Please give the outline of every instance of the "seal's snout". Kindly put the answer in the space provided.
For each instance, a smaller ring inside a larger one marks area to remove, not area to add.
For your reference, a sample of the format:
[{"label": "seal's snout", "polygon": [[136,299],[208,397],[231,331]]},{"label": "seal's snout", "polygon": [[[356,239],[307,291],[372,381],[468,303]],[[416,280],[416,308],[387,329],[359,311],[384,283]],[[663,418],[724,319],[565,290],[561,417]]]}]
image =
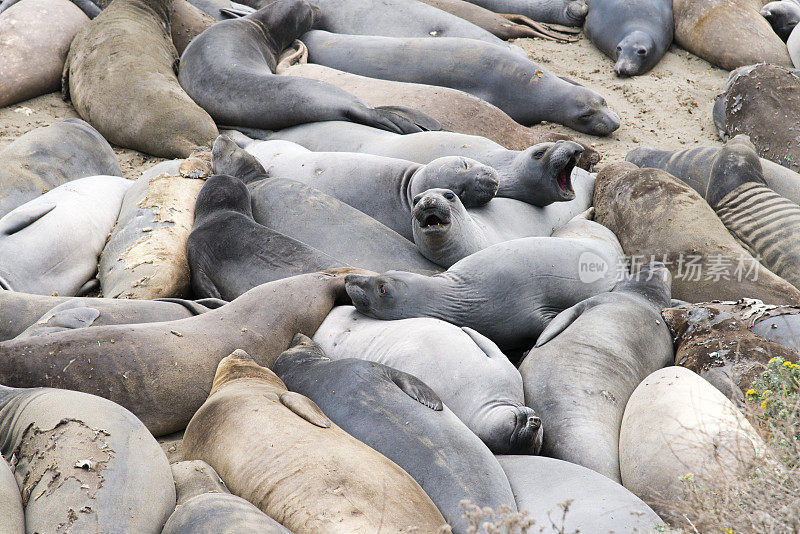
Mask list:
[{"label": "seal's snout", "polygon": [[510,441],[511,451],[509,454],[537,454],[541,448],[543,435],[542,421],[534,411],[534,410],[526,406],[518,406],[515,415],[516,421],[515,429]]},{"label": "seal's snout", "polygon": [[575,198],[575,192],[572,185],[571,177],[572,173],[578,162],[585,148],[581,144],[571,141],[558,141],[551,149],[550,162],[556,185],[560,199],[565,201]]},{"label": "seal's snout", "polygon": [[368,296],[366,287],[371,277],[363,275],[350,274],[345,277],[345,290],[352,302],[354,306],[358,311],[363,312],[369,310],[369,305],[370,301]]},{"label": "seal's snout", "polygon": [[415,226],[424,232],[433,232],[445,230],[451,223],[451,214],[449,202],[455,202],[456,198],[455,194],[449,190],[438,190],[442,192],[434,192],[430,191],[419,195],[414,199],[414,206],[412,211],[412,215]]}]

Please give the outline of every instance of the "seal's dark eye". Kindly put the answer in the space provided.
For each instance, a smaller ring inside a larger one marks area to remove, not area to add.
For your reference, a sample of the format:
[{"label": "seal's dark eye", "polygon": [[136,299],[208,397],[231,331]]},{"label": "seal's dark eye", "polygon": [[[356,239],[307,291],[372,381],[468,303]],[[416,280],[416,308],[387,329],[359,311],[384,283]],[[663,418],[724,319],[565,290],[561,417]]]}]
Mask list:
[{"label": "seal's dark eye", "polygon": [[637,52],[638,55],[642,56],[646,55],[646,50],[644,49],[638,49]]},{"label": "seal's dark eye", "polygon": [[379,289],[379,291],[380,295],[386,295],[387,291],[385,285],[381,284],[378,289]]},{"label": "seal's dark eye", "polygon": [[444,194],[444,196],[446,199],[451,201],[455,199],[455,197],[454,193],[450,192],[448,192]]},{"label": "seal's dark eye", "polygon": [[537,159],[541,159],[544,156],[545,152],[545,150],[540,150],[533,154],[533,158],[539,160]]},{"label": "seal's dark eye", "polygon": [[420,198],[414,198],[412,202],[412,206],[413,204],[414,206],[418,204],[420,200]]},{"label": "seal's dark eye", "polygon": [[618,51],[616,52],[620,52],[622,51],[622,47],[621,46],[617,46],[616,50]]}]

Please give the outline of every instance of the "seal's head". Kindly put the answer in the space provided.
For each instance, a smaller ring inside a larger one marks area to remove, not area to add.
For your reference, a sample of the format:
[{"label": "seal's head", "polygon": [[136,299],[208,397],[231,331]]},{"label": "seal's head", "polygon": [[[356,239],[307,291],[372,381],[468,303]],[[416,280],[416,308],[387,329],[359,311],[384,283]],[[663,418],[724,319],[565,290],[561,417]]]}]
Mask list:
[{"label": "seal's head", "polygon": [[449,189],[430,189],[414,197],[412,211],[412,231],[415,243],[424,257],[444,267],[448,267],[463,258],[489,245],[482,230],[475,224],[457,195]]},{"label": "seal's head", "polygon": [[195,205],[195,224],[203,222],[206,218],[222,211],[234,211],[252,218],[251,200],[249,191],[244,183],[237,178],[229,175],[215,175],[206,180],[198,195]]},{"label": "seal's head", "polygon": [[417,316],[409,305],[414,302],[416,292],[415,283],[418,278],[426,278],[425,276],[401,271],[389,271],[381,275],[361,275],[353,274],[346,276],[345,283],[346,291],[358,311],[371,317],[383,320],[394,320]]},{"label": "seal's head", "polygon": [[772,27],[774,31],[784,42],[787,41],[794,28],[800,21],[800,6],[794,2],[785,0],[779,1],[769,2],[761,8],[760,13]]},{"label": "seal's head", "polygon": [[655,57],[655,43],[652,37],[647,33],[640,31],[634,31],[623,38],[618,44],[616,48],[616,63],[614,69],[618,76],[632,76],[645,73],[651,68],[659,58]]},{"label": "seal's head", "polygon": [[267,39],[271,40],[276,54],[289,47],[297,37],[311,30],[320,17],[320,9],[305,0],[277,0],[245,17],[259,23],[268,30]]},{"label": "seal's head", "polygon": [[527,184],[525,194],[514,198],[542,207],[555,202],[569,201],[575,198],[575,192],[572,185],[572,173],[584,150],[580,144],[572,141],[561,140],[554,143],[542,143],[531,147],[525,151],[526,155],[532,159],[535,166],[539,166],[538,181],[535,176],[525,177],[531,179]]},{"label": "seal's head", "polygon": [[493,168],[472,159],[456,156],[448,156],[435,159],[423,167],[414,176],[411,191],[415,195],[435,187],[448,189],[457,195],[465,207],[474,207],[484,205],[492,199],[498,191],[499,179],[497,171]]},{"label": "seal's head", "polygon": [[224,174],[234,176],[246,183],[260,179],[265,178],[267,174],[263,167],[254,155],[250,154],[236,144],[232,139],[225,135],[220,135],[215,141],[212,148],[211,155],[212,169],[215,174]]},{"label": "seal's head", "polygon": [[565,100],[571,100],[570,105],[564,106],[559,119],[563,124],[580,132],[600,136],[609,135],[620,127],[620,117],[609,108],[605,99],[597,93],[587,88],[574,84],[570,96],[565,96]]},{"label": "seal's head", "polygon": [[766,185],[760,159],[748,136],[744,134],[739,134],[727,142],[718,153],[713,163],[709,183],[704,199],[713,207],[717,207],[724,197],[742,184],[750,182]]}]

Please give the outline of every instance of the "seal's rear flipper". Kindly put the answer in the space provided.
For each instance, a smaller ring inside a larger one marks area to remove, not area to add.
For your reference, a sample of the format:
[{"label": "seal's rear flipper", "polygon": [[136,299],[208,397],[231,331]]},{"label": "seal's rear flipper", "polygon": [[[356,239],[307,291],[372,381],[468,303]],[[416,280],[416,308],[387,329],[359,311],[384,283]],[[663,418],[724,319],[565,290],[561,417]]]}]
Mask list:
[{"label": "seal's rear flipper", "polygon": [[65,302],[53,308],[35,323],[18,335],[16,339],[34,337],[62,331],[88,327],[101,315],[97,309],[86,306],[82,298]]},{"label": "seal's rear flipper", "polygon": [[443,126],[434,118],[418,110],[404,106],[380,106],[375,108],[380,112],[387,112],[404,118],[410,121],[425,131],[441,131]]},{"label": "seal's rear flipper", "polygon": [[462,329],[483,352],[491,359],[497,359],[508,360],[507,356],[502,352],[496,344],[485,336],[474,330],[468,327],[462,327]]},{"label": "seal's rear flipper", "polygon": [[181,305],[191,312],[194,315],[199,315],[208,311],[219,308],[229,302],[218,298],[206,298],[194,300],[189,300],[177,298],[159,298],[153,300],[173,303]]},{"label": "seal's rear flipper", "polygon": [[412,398],[432,410],[439,411],[443,410],[443,404],[438,394],[426,384],[416,377],[407,373],[391,368],[387,367],[388,376],[401,390]]},{"label": "seal's rear flipper", "polygon": [[722,141],[728,141],[728,136],[726,126],[726,102],[725,95],[721,94],[715,98],[712,113],[713,121],[719,137]]},{"label": "seal's rear flipper", "polygon": [[317,405],[310,399],[301,394],[294,392],[288,391],[280,394],[280,402],[292,412],[316,426],[324,428],[330,428],[331,422]]},{"label": "seal's rear flipper", "polygon": [[0,236],[13,234],[29,226],[54,209],[57,204],[40,202],[32,206],[21,206],[8,214],[0,220]]}]

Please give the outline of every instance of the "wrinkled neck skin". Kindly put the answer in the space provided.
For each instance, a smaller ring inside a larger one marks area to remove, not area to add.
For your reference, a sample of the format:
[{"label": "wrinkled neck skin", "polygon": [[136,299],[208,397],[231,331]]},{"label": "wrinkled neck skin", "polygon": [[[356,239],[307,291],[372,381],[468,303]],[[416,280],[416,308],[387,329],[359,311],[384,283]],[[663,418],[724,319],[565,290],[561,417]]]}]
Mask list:
[{"label": "wrinkled neck skin", "polygon": [[665,283],[661,277],[656,273],[647,281],[647,273],[641,272],[637,275],[633,275],[630,279],[617,283],[611,291],[615,293],[623,293],[646,301],[660,313],[661,308],[662,309],[671,305],[671,287]]},{"label": "wrinkled neck skin", "polygon": [[460,260],[493,244],[484,231],[466,212],[460,212],[452,211],[449,231],[439,234],[429,234],[425,235],[419,230],[418,226],[414,221],[412,230],[415,242],[422,255],[431,261],[443,267],[448,268]]},{"label": "wrinkled neck skin", "polygon": [[140,3],[150,9],[167,24],[167,33],[169,33],[170,15],[173,3],[173,0],[140,0]]}]

